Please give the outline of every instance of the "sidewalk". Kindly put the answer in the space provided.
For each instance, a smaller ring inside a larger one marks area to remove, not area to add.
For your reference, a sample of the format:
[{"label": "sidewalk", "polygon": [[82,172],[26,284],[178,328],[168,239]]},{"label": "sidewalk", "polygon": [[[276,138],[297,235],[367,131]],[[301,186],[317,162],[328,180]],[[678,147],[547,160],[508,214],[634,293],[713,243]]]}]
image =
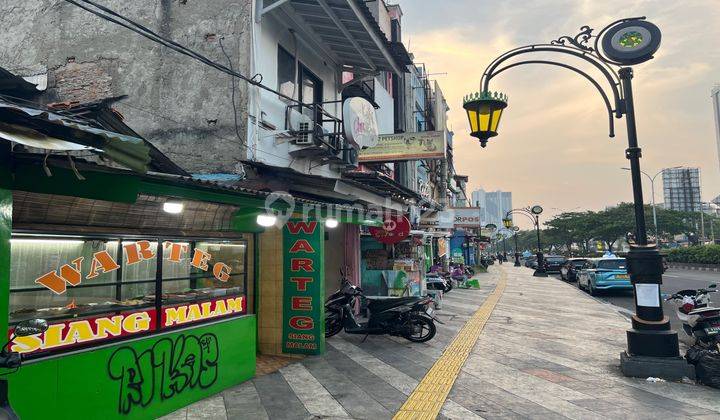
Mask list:
[{"label": "sidewalk", "polygon": [[720,419],[720,391],[695,385],[675,383],[654,383],[622,377],[619,368],[619,353],[624,349],[627,320],[607,306],[554,278],[533,278],[531,270],[504,265],[491,267],[491,273],[480,275],[481,290],[455,290],[448,294],[438,315],[447,324],[439,325],[437,337],[426,344],[416,344],[397,337],[364,337],[341,334],[328,340],[327,354],[319,357],[309,357],[164,417],[169,420],[202,418],[213,419],[304,419],[331,418],[390,419],[408,398],[449,344],[495,288],[503,269],[506,274],[506,287],[454,384],[438,418],[465,419],[508,419],[512,418],[561,419],[630,418],[637,419],[674,418]]}]

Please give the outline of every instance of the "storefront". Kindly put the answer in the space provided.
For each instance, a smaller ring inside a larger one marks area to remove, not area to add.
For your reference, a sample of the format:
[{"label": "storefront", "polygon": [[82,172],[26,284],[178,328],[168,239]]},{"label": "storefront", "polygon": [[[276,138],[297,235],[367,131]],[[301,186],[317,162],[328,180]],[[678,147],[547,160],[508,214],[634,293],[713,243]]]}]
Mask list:
[{"label": "storefront", "polygon": [[[412,235],[410,229],[410,224],[404,216],[391,216],[386,222],[384,227],[368,228],[363,229],[360,242],[361,258],[360,264],[361,269],[362,286],[367,296],[420,296],[425,290],[424,278],[426,263],[426,256],[425,243],[423,235]],[[387,222],[392,219],[392,223]]]},{"label": "storefront", "polygon": [[25,357],[20,369],[7,375],[11,405],[21,418],[155,418],[254,377],[257,334],[255,311],[258,274],[259,229],[254,219],[264,200],[253,192],[203,184],[188,178],[136,175],[88,165],[78,167],[86,180],[80,181],[72,171],[50,161],[53,176],[48,178],[37,160],[15,159],[11,176],[3,177],[0,191],[2,215],[0,234],[0,279],[2,283],[0,301],[8,304],[5,320],[10,336],[15,325],[24,319],[46,318],[50,327],[44,334],[14,338],[9,347]]}]

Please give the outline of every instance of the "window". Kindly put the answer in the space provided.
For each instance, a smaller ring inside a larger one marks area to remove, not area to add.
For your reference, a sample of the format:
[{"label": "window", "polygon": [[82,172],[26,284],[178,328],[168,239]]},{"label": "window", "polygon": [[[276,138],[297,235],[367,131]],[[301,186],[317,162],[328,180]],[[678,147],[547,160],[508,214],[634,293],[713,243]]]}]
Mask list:
[{"label": "window", "polygon": [[291,54],[281,47],[278,47],[278,91],[289,97],[297,98],[297,91],[294,87],[297,75],[295,59]]},{"label": "window", "polygon": [[[285,95],[295,98],[301,102],[307,104],[319,103],[323,102],[323,81],[304,65],[301,62],[296,70],[296,60],[294,56],[282,47],[278,46],[278,90]],[[297,79],[299,86],[296,90],[294,86]]]},{"label": "window", "polygon": [[157,330],[234,315],[249,314],[247,295],[252,294],[253,252],[251,237],[236,240],[180,239],[149,237],[132,238],[14,235],[11,241],[11,254],[9,323],[13,325],[25,319],[40,318],[48,320],[52,333],[39,340],[25,342],[16,339],[13,349],[24,353],[53,350],[139,333],[149,333]]},{"label": "window", "polygon": [[624,270],[626,264],[624,259],[609,259],[607,260],[600,260],[597,264],[598,269],[614,270]]}]

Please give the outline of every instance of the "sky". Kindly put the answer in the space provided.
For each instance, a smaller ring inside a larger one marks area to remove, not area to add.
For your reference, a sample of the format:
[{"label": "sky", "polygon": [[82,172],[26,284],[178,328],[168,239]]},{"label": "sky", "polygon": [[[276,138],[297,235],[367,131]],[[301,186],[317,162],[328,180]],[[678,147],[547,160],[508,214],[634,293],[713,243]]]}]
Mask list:
[{"label": "sky", "polygon": [[[607,112],[600,95],[588,81],[571,71],[543,65],[528,65],[514,68],[493,79],[489,88],[508,94],[509,104],[501,120],[498,137],[491,139],[484,150],[470,134],[467,117],[462,107],[462,96],[478,90],[480,78],[487,64],[500,54],[514,47],[553,40],[563,35],[575,35],[584,24],[598,31],[609,23],[624,17],[645,16],[662,30],[662,43],[654,59],[636,66],[633,83],[639,143],[643,150],[641,168],[652,176],[665,167],[684,166],[700,167],[703,199],[708,201],[720,194],[720,169],[710,91],[720,80],[720,0],[602,0],[447,0],[397,0],[403,11],[403,41],[419,63],[425,63],[429,73],[448,73],[430,76],[439,82],[450,106],[449,123],[454,133],[455,165],[459,173],[470,177],[468,192],[476,189],[513,191],[513,207],[541,204],[546,210],[545,218],[564,211],[597,210],[622,202],[633,201],[629,173],[620,169],[629,165],[624,156],[627,140],[624,119],[616,120],[616,138],[609,139]],[[655,180],[656,201],[662,202],[662,181],[660,175]],[[644,178],[645,202],[650,203],[650,182]],[[572,61],[587,70],[582,60]]]}]

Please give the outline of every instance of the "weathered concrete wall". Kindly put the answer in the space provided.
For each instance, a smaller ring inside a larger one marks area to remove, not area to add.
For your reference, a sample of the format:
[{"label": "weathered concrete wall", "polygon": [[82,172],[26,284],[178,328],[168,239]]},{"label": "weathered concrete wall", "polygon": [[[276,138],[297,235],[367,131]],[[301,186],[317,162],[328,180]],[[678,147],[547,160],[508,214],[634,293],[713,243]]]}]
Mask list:
[{"label": "weathered concrete wall", "polygon": [[[154,144],[174,161],[191,173],[231,173],[237,171],[239,161],[246,157],[247,89],[245,82],[237,81],[236,99],[240,139],[236,136],[231,97],[231,80],[230,76],[150,41],[126,29],[101,19],[75,6],[60,0],[1,0],[0,6],[0,66],[23,76],[48,73],[49,101],[89,101],[106,97],[126,94],[130,97],[116,105],[128,124]],[[252,0],[163,0],[147,1],[103,0],[102,4],[171,39],[225,65],[229,63],[220,48],[220,38],[236,69],[243,74],[249,74]]]}]

